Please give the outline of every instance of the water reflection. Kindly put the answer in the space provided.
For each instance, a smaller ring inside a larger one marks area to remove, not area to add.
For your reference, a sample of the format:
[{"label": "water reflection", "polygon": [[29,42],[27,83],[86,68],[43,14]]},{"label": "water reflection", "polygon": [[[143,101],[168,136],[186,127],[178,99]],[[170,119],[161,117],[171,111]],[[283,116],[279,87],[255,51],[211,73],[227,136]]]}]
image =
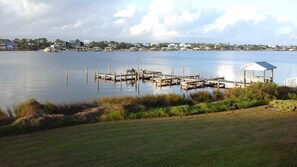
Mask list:
[{"label": "water reflection", "polygon": [[[140,69],[156,70],[165,73],[170,74],[173,67],[175,75],[182,75],[184,70],[185,75],[194,74],[204,75],[205,77],[224,76],[229,80],[242,80],[243,73],[240,68],[245,64],[256,61],[266,61],[278,67],[274,72],[274,79],[276,83],[283,84],[283,79],[297,76],[297,52],[217,52],[213,51],[203,52],[188,51],[164,52],[76,52],[68,51],[56,53],[34,52],[0,52],[0,90],[1,94],[0,101],[0,106],[4,107],[12,105],[29,98],[35,98],[42,102],[47,101],[51,101],[57,103],[64,102],[83,101],[104,96],[114,96],[137,95],[137,88],[133,82],[112,83],[103,81],[93,81],[93,74],[99,70],[103,72],[119,73],[124,71],[128,68],[137,68],[137,60],[138,56]],[[179,86],[156,88],[152,82],[141,82],[138,88],[139,95],[149,94],[172,93],[185,93],[180,91]],[[86,77],[86,70],[88,67],[88,77]],[[68,67],[67,76],[65,71]],[[184,94],[186,94],[193,91],[189,91]],[[110,67],[108,71],[108,63]]]}]

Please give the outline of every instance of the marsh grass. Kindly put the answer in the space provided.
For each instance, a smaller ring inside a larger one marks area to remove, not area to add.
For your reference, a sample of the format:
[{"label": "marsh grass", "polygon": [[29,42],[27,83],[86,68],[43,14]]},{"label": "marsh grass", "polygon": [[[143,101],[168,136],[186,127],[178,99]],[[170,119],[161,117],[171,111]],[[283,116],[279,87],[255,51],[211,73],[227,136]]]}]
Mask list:
[{"label": "marsh grass", "polygon": [[100,98],[97,103],[101,105],[106,104],[112,104],[110,105],[117,104],[121,105],[126,109],[130,111],[131,110],[137,110],[146,108],[162,107],[180,105],[188,103],[190,103],[190,100],[184,99],[181,95],[173,94],[164,94],[160,95],[146,95],[138,97],[127,96],[123,97],[108,97]]},{"label": "marsh grass", "polygon": [[[120,97],[106,97],[90,102],[69,103],[55,104],[48,102],[43,104],[34,99],[30,99],[14,107],[16,116],[14,122],[6,126],[0,127],[0,134],[1,136],[35,131],[77,124],[90,123],[101,121],[114,121],[128,119],[142,119],[164,117],[195,115],[196,114],[218,112],[231,110],[234,105],[240,109],[258,106],[268,104],[268,102],[280,96],[279,92],[287,93],[286,98],[295,98],[296,96],[295,92],[290,92],[288,88],[279,88],[273,83],[258,83],[243,89],[234,88],[223,92],[215,91],[212,93],[205,91],[200,91],[195,93],[191,93],[189,99],[177,94],[147,95],[134,97],[130,96]],[[4,114],[3,119],[7,120]]]},{"label": "marsh grass", "polygon": [[190,96],[192,100],[196,103],[205,102],[210,102],[214,100],[214,99],[211,93],[207,91],[198,91],[200,92],[191,93]]}]

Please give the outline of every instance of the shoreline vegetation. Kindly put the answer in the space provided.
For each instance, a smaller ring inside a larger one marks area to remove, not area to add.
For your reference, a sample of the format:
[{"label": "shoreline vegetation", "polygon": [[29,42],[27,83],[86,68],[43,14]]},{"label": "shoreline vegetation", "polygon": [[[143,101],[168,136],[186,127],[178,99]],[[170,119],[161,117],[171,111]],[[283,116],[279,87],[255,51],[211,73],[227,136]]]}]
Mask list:
[{"label": "shoreline vegetation", "polygon": [[0,109],[0,136],[4,136],[20,134],[72,125],[111,121],[126,120],[166,117],[196,115],[199,114],[226,111],[249,108],[269,104],[269,107],[284,111],[297,111],[297,90],[293,88],[283,87],[278,86],[274,83],[257,83],[245,88],[235,88],[229,89],[224,92],[216,91],[212,93],[205,91],[201,91],[190,94],[190,98],[175,94],[151,95],[136,97],[129,96],[125,97],[106,97],[94,100],[90,102],[63,104],[54,104],[49,102],[41,103],[34,99],[30,99],[14,106],[14,113],[10,110],[6,112]]},{"label": "shoreline vegetation", "polygon": [[275,45],[253,44],[243,44],[217,43],[174,43],[170,42],[156,43],[134,43],[111,41],[82,41],[78,39],[74,40],[64,41],[66,40],[57,39],[53,41],[49,41],[45,38],[29,39],[24,38],[20,39],[17,38],[13,40],[9,39],[0,39],[0,51],[31,51],[46,50],[50,52],[54,51],[55,52],[63,50],[88,51],[112,51],[116,50],[129,51],[175,51],[180,50],[184,51],[188,50],[199,51],[297,51],[297,46],[291,45]]}]

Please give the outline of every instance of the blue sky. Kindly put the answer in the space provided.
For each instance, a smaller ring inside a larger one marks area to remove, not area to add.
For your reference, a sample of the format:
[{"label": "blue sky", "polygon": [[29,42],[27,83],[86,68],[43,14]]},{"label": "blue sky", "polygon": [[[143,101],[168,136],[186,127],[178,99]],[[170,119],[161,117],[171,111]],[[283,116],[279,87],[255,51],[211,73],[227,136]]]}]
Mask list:
[{"label": "blue sky", "polygon": [[34,38],[45,37],[51,40],[59,39],[68,40],[72,39],[91,40],[112,40],[128,42],[200,42],[217,43],[248,44],[297,45],[297,13],[296,11],[297,1],[291,0],[236,0],[206,0],[143,0],[139,1],[133,0],[114,0],[110,1],[104,0],[26,0],[0,0],[0,38]]}]

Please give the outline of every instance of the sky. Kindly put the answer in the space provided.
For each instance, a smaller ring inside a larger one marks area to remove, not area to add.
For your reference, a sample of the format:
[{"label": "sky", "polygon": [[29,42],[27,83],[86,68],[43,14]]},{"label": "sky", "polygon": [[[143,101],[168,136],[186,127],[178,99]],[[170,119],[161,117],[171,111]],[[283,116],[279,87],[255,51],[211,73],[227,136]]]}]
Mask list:
[{"label": "sky", "polygon": [[68,40],[78,39],[83,40],[98,41],[107,40],[107,41],[152,43],[150,42],[179,42],[212,43],[251,44],[284,45],[297,45],[297,13],[296,11],[297,1],[293,0],[200,0],[102,0],[0,0],[0,38],[6,38],[10,39],[21,38],[38,38],[45,37],[49,40],[53,40],[57,39]]}]

